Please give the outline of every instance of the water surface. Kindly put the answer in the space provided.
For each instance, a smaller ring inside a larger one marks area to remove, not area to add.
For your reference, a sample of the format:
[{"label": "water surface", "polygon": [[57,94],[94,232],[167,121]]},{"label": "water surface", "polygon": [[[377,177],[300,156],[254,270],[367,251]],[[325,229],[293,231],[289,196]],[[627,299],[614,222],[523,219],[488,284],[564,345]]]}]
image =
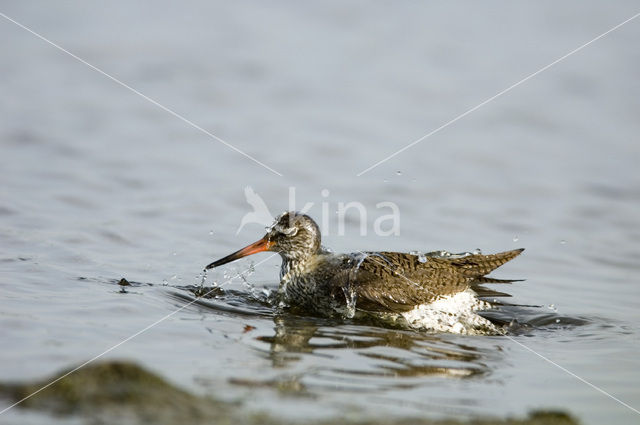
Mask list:
[{"label": "water surface", "polygon": [[[277,286],[278,258],[268,259],[243,279],[230,277],[267,258],[267,254],[235,263],[209,274],[206,285],[224,283],[224,292],[196,302],[104,356],[132,359],[191,391],[244,402],[244,406],[293,417],[357,414],[469,418],[479,415],[521,415],[533,408],[561,408],[587,424],[635,422],[639,415],[514,342],[519,342],[638,410],[640,406],[639,246],[640,175],[638,53],[639,22],[633,21],[445,129],[363,175],[356,174],[638,12],[633,2],[402,4],[381,3],[302,5],[293,2],[232,4],[197,1],[146,6],[114,1],[107,7],[72,1],[53,7],[46,2],[3,4],[1,11],[280,172],[278,176],[7,21],[0,18],[3,45],[0,108],[0,342],[0,375],[4,381],[38,379],[93,357],[191,301],[203,266],[263,236],[263,227],[251,223],[235,235],[241,219],[249,210],[243,189],[250,184],[275,214],[288,208],[290,187],[295,187],[297,208],[312,201],[311,215],[331,214],[323,243],[337,251],[374,250],[468,251],[480,248],[486,253],[524,247],[526,253],[499,270],[496,276],[527,279],[508,287],[509,303],[491,314],[498,319],[518,321],[509,337],[430,334],[358,322],[279,312],[264,297]],[[379,202],[395,202],[401,213],[400,235],[378,237],[372,230]],[[340,236],[334,214],[340,202],[358,201],[367,207],[367,235],[362,236],[354,213]],[[2,423],[21,423],[34,418],[16,407],[3,415]],[[123,276],[134,284],[122,294],[116,282]]]}]

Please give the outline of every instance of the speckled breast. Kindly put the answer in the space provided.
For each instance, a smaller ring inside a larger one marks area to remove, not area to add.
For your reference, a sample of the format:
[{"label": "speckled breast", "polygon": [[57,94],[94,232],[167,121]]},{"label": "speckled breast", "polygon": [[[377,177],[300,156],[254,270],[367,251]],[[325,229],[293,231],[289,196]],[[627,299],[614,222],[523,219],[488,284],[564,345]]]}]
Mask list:
[{"label": "speckled breast", "polygon": [[292,307],[297,307],[318,313],[331,315],[340,310],[344,305],[344,293],[336,294],[331,291],[329,285],[318,282],[309,275],[296,275],[288,271],[281,275],[280,292],[284,299],[285,303]]}]

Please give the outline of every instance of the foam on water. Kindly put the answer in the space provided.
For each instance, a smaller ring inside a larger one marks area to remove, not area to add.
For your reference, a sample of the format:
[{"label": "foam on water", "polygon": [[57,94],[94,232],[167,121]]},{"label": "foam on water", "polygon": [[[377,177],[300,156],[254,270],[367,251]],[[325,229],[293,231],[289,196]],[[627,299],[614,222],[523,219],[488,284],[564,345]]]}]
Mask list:
[{"label": "foam on water", "polygon": [[431,303],[418,306],[412,310],[401,315],[412,328],[440,332],[447,332],[461,334],[472,334],[476,335],[499,334],[504,333],[488,320],[478,315],[477,311],[490,308],[490,304],[479,299],[473,290],[468,289],[454,295],[443,297]]}]

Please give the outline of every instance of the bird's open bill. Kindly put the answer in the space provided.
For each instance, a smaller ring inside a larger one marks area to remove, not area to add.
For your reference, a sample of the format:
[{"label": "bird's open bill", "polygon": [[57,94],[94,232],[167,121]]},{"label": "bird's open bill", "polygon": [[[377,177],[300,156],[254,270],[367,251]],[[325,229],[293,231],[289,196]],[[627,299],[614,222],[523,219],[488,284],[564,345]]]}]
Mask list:
[{"label": "bird's open bill", "polygon": [[268,251],[273,244],[274,243],[270,241],[265,237],[235,252],[229,255],[211,263],[212,264],[207,265],[205,269],[209,269],[217,267],[236,260],[246,256],[265,251]]}]

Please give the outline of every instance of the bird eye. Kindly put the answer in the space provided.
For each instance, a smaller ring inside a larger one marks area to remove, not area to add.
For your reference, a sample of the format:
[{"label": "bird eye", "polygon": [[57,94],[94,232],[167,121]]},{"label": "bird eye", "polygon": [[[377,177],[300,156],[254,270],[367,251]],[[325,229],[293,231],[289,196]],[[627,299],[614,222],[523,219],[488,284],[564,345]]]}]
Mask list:
[{"label": "bird eye", "polygon": [[296,227],[289,227],[291,228],[286,228],[281,230],[281,231],[284,235],[289,236],[289,237],[294,236],[297,234],[298,228]]}]

